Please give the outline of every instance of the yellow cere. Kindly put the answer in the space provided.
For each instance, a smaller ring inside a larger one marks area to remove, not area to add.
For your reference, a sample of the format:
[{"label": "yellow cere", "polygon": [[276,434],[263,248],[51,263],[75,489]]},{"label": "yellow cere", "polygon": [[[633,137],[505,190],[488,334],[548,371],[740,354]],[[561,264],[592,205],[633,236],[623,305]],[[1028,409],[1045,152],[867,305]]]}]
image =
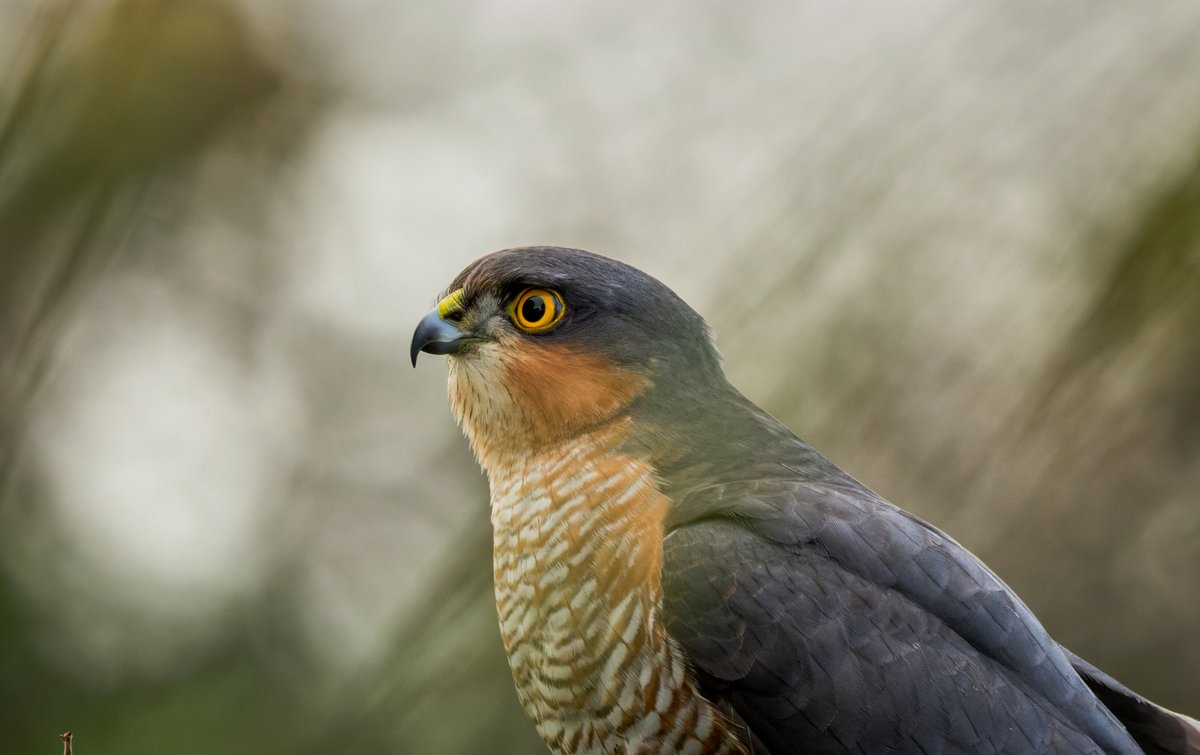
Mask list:
[{"label": "yellow cere", "polygon": [[448,315],[455,314],[462,312],[464,308],[463,295],[463,289],[458,289],[448,295],[438,302],[437,307],[438,316],[445,319]]}]

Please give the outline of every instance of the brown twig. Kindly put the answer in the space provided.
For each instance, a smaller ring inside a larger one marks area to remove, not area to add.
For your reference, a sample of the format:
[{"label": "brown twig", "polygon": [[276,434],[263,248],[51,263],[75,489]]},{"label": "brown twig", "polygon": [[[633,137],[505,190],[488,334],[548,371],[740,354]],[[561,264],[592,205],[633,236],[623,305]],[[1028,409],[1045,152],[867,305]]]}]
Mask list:
[{"label": "brown twig", "polygon": [[64,747],[64,751],[63,755],[73,755],[72,750],[72,743],[73,735],[72,731],[69,730],[60,735],[60,739],[63,743]]}]

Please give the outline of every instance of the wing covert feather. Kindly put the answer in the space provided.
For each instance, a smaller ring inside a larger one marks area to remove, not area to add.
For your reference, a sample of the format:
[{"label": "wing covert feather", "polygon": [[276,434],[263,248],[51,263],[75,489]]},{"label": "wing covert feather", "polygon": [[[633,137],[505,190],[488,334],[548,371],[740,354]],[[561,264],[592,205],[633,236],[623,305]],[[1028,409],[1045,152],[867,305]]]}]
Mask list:
[{"label": "wing covert feather", "polygon": [[[707,696],[737,712],[763,751],[779,755],[792,752],[1033,753],[1138,753],[1128,735],[1087,689],[1062,652],[1013,593],[981,563],[950,538],[867,492],[807,482],[773,482],[705,488],[707,518],[678,524],[666,539],[664,557],[664,609],[669,631],[690,658]],[[737,495],[753,500],[740,517]]]}]

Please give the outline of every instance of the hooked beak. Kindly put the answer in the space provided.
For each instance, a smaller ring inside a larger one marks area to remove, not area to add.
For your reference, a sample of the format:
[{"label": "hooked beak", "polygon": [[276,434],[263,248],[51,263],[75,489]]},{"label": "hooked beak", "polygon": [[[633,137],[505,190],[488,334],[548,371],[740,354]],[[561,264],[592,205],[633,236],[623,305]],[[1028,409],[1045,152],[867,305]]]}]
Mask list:
[{"label": "hooked beak", "polygon": [[448,354],[457,353],[465,342],[472,339],[469,334],[463,332],[454,324],[442,318],[439,308],[435,307],[418,323],[413,336],[410,353],[413,366],[415,367],[418,355],[422,351],[434,354]]}]

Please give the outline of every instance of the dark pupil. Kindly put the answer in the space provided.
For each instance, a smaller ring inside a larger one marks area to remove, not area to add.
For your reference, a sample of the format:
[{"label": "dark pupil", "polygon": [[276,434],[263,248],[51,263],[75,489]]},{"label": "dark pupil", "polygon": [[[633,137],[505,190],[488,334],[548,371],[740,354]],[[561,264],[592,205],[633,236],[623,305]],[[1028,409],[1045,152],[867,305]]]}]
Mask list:
[{"label": "dark pupil", "polygon": [[533,296],[526,299],[522,304],[521,313],[524,320],[531,323],[536,323],[541,321],[545,314],[546,308],[544,297],[540,296]]}]

